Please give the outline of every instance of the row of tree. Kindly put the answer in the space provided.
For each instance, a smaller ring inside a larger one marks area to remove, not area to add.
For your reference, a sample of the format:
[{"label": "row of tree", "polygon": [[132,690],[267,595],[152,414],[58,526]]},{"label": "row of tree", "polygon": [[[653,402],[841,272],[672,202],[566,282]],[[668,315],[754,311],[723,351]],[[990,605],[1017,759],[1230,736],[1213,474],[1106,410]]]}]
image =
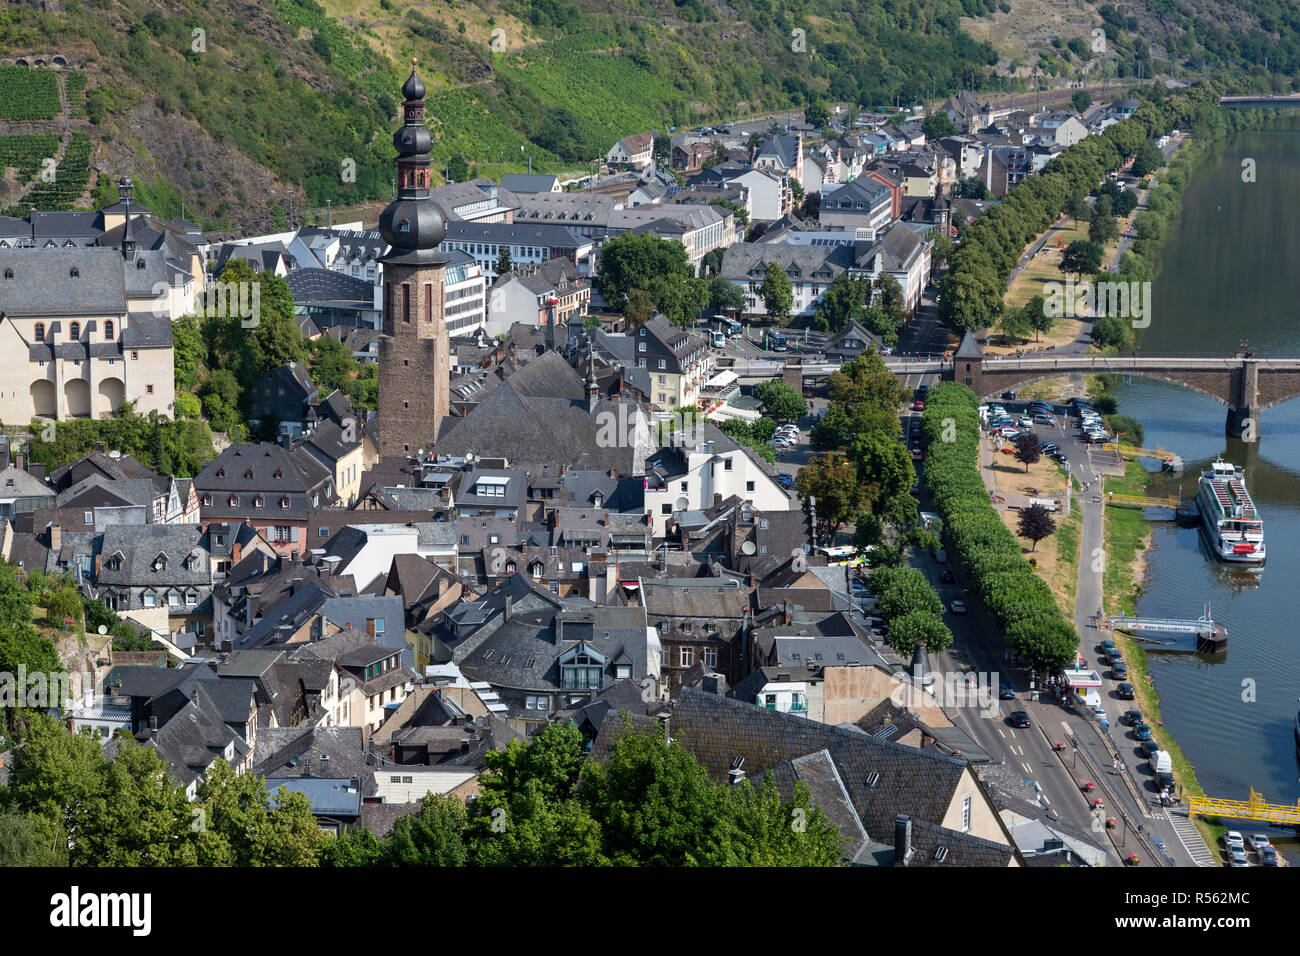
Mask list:
[{"label": "row of tree", "polygon": [[[1146,102],[1131,117],[1073,145],[1051,160],[1040,174],[1029,177],[1009,191],[1002,202],[987,211],[962,232],[961,242],[949,257],[949,269],[941,283],[940,317],[956,333],[996,326],[1002,316],[1004,294],[1010,274],[1017,265],[1027,243],[1052,224],[1063,211],[1080,211],[1079,199],[1098,189],[1107,172],[1116,169],[1140,152],[1149,153],[1146,143],[1176,127],[1188,127],[1200,113],[1201,107],[1215,104],[1220,91],[1205,80],[1164,98],[1162,103]],[[1114,197],[1109,211],[1113,227]]]},{"label": "row of tree", "polygon": [[976,395],[963,384],[944,382],[929,390],[922,427],[930,443],[924,478],[949,538],[962,558],[963,565],[981,599],[1002,625],[1011,648],[1041,671],[1055,671],[1071,663],[1079,641],[1073,626],[1062,614],[1045,582],[1035,573],[1023,555],[1021,545],[996,512],[978,469],[979,424]]}]

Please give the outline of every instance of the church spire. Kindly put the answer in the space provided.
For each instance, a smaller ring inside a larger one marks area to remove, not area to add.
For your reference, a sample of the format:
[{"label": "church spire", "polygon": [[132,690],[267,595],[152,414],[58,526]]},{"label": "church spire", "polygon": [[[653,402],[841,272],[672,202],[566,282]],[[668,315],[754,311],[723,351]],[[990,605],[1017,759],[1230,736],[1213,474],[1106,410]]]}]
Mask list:
[{"label": "church spire", "polygon": [[412,59],[412,72],[402,87],[404,123],[392,137],[397,151],[398,195],[380,216],[380,231],[392,247],[386,258],[405,257],[412,262],[441,258],[434,253],[446,232],[444,213],[430,200],[431,164],[429,153],[433,141],[424,119],[426,89],[416,70],[416,61]]}]

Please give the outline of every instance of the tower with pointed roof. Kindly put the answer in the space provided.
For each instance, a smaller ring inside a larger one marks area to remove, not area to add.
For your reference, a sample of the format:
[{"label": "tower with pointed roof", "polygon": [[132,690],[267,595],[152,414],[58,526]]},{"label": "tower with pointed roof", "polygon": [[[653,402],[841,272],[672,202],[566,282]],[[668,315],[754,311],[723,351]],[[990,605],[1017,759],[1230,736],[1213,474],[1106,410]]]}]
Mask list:
[{"label": "tower with pointed roof", "polygon": [[424,122],[425,87],[412,63],[412,71],[402,88],[404,125],[392,136],[397,149],[398,195],[380,216],[379,227],[390,248],[383,258],[384,310],[379,346],[378,441],[380,456],[404,457],[432,448],[440,424],[450,411],[449,337],[444,315],[445,270],[450,258],[438,248],[446,233],[445,214],[430,197],[430,156],[432,136]]}]

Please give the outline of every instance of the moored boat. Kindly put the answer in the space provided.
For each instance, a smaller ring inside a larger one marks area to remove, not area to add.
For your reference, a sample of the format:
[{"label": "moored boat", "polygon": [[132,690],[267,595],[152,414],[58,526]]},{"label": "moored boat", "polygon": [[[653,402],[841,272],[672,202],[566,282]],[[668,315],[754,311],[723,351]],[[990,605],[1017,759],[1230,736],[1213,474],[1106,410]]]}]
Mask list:
[{"label": "moored boat", "polygon": [[1200,511],[1202,523],[1214,552],[1220,560],[1247,563],[1262,563],[1266,556],[1262,519],[1246,488],[1244,469],[1217,459],[1200,477],[1196,500]]}]

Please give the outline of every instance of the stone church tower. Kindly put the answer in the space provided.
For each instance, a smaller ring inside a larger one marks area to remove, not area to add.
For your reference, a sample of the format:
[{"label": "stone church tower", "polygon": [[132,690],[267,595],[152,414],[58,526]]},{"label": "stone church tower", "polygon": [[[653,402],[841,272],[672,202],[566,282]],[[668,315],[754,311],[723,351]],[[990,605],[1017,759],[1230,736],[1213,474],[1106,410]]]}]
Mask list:
[{"label": "stone church tower", "polygon": [[449,338],[444,316],[444,274],[449,258],[438,250],[446,231],[443,213],[430,197],[430,149],[433,138],[424,123],[425,87],[414,69],[402,88],[404,124],[392,137],[397,150],[398,196],[382,213],[378,226],[391,248],[383,258],[384,310],[378,361],[378,445],[381,458],[404,458],[422,450],[431,451],[439,425],[450,410],[449,397],[450,379]]}]

